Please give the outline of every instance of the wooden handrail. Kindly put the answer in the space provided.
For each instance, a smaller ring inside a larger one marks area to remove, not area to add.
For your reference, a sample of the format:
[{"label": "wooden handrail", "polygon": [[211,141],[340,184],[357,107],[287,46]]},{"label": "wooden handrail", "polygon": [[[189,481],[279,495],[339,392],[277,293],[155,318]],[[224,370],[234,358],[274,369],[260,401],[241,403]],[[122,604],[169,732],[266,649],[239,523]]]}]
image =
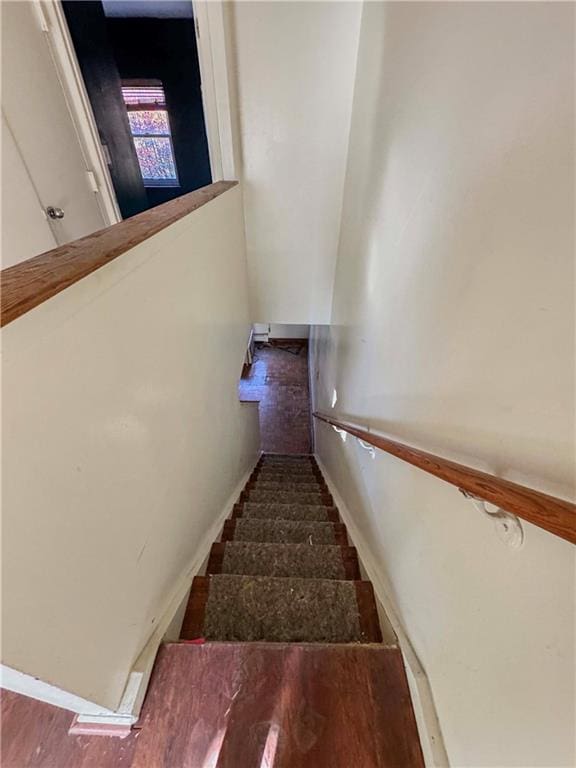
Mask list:
[{"label": "wooden handrail", "polygon": [[365,442],[431,474],[478,498],[488,502],[572,543],[576,543],[576,505],[572,503],[452,461],[374,434],[350,424],[333,418],[325,414],[314,412],[314,417],[354,436]]},{"label": "wooden handrail", "polygon": [[0,276],[1,309],[0,326],[4,326],[116,258],[135,246],[207,203],[238,183],[234,181],[220,181],[143,212],[116,224],[2,270]]}]

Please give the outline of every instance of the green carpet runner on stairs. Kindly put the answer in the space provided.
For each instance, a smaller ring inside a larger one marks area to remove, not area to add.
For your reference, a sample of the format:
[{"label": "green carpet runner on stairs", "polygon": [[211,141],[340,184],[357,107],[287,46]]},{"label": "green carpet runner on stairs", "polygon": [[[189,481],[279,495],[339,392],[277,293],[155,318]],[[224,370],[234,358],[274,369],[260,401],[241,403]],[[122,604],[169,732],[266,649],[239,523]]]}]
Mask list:
[{"label": "green carpet runner on stairs", "polygon": [[349,546],[345,530],[322,476],[312,456],[263,455],[234,508],[232,518],[226,521],[220,542],[214,543],[205,577],[195,577],[182,631],[182,639],[216,641],[253,641],[331,643],[380,643],[381,635],[371,583],[360,580],[356,550]]}]

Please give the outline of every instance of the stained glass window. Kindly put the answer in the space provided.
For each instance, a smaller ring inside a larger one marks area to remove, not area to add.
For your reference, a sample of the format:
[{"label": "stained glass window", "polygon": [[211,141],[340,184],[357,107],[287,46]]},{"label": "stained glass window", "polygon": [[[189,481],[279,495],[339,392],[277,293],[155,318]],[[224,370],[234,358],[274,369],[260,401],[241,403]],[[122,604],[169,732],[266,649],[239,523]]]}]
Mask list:
[{"label": "stained glass window", "polygon": [[129,111],[128,116],[132,134],[133,136],[142,135],[170,135],[170,131],[167,112],[163,110],[147,110],[143,111]]},{"label": "stained glass window", "polygon": [[124,99],[128,112],[129,123],[144,184],[148,187],[165,186],[179,186],[178,177],[173,150],[169,120],[163,88],[157,81],[150,85],[124,85],[122,89]]},{"label": "stained glass window", "polygon": [[163,182],[177,181],[176,171],[170,138],[155,136],[134,136],[133,138],[143,179],[146,185],[146,181]]}]

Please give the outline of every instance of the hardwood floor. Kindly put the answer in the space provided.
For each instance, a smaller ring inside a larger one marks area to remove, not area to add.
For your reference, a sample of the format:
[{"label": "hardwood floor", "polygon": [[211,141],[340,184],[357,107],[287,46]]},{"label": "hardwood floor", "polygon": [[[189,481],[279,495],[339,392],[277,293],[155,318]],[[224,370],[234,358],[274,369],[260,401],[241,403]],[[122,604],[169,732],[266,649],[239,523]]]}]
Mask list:
[{"label": "hardwood floor", "polygon": [[286,346],[257,345],[253,364],[244,373],[239,384],[239,399],[258,401],[259,405],[262,450],[266,452],[304,454],[311,451],[311,431],[308,374],[308,355],[307,344],[297,340],[287,341]]},{"label": "hardwood floor", "polygon": [[400,650],[381,646],[219,643],[203,645],[169,644],[161,648],[138,729],[124,740],[100,737],[68,737],[67,732],[72,714],[5,692],[2,703],[2,767],[9,768],[393,768],[421,767],[423,763]]}]

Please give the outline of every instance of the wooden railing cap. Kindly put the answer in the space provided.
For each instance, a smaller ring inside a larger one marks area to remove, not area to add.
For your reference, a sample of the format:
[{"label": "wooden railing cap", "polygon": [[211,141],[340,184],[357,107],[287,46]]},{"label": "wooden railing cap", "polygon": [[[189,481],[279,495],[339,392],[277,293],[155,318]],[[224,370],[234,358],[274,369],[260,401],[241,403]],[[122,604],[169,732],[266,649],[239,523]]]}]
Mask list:
[{"label": "wooden railing cap", "polygon": [[134,216],[111,226],[2,270],[0,274],[0,288],[1,302],[0,325],[4,326],[118,257],[127,251],[220,195],[236,185],[237,181],[219,181]]}]

